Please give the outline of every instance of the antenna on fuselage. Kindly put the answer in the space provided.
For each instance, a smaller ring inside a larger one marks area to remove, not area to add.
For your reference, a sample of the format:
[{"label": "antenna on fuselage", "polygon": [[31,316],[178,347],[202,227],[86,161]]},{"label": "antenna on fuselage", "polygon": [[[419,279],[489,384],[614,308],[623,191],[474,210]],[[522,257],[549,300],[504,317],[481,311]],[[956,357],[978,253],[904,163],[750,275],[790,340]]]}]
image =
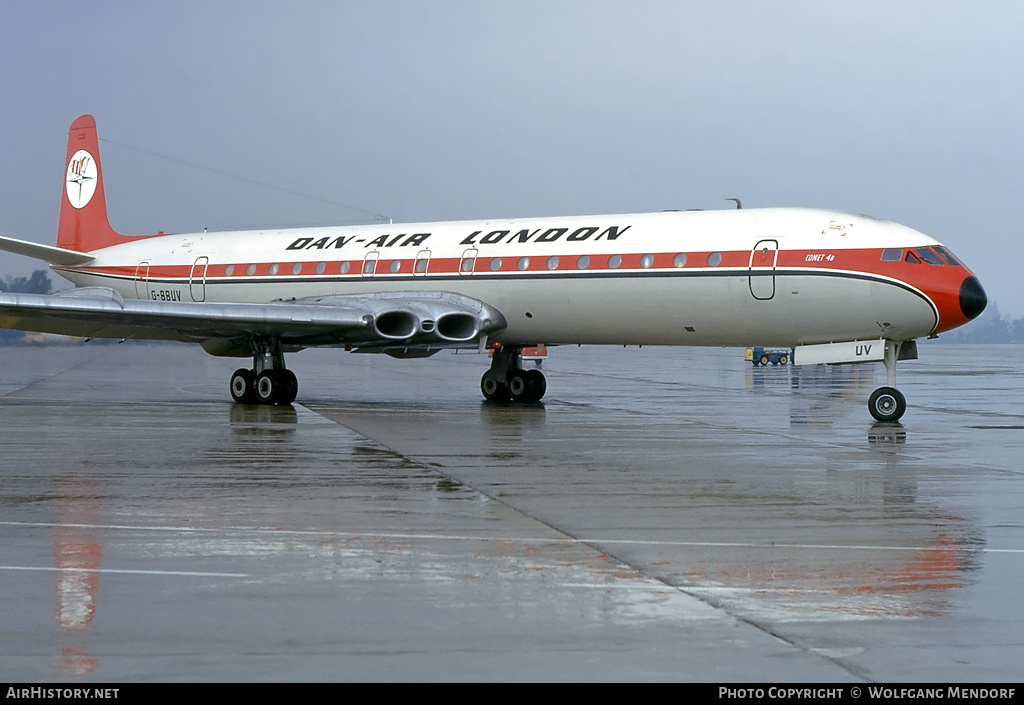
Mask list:
[{"label": "antenna on fuselage", "polygon": [[742,205],[740,199],[738,198],[727,198],[723,200],[732,201],[736,202],[736,209],[742,209]]}]

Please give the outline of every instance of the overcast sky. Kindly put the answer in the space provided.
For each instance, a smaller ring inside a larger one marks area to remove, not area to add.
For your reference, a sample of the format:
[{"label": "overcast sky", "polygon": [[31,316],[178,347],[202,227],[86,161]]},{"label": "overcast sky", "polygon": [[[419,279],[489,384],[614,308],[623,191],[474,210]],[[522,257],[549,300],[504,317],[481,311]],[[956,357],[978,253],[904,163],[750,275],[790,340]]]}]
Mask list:
[{"label": "overcast sky", "polygon": [[[0,3],[0,235],[54,243],[68,127],[79,114],[92,113],[98,123],[111,223],[125,233],[364,222],[374,213],[410,221],[731,207],[722,199],[739,196],[746,207],[813,206],[870,214],[904,223],[939,239],[969,264],[1005,316],[1024,317],[1020,264],[1024,254],[1017,213],[1023,158],[1024,2],[906,2],[527,2],[260,2],[8,2]],[[183,165],[185,161],[363,210],[351,210]],[[27,275],[38,262],[0,254],[0,274]]]}]

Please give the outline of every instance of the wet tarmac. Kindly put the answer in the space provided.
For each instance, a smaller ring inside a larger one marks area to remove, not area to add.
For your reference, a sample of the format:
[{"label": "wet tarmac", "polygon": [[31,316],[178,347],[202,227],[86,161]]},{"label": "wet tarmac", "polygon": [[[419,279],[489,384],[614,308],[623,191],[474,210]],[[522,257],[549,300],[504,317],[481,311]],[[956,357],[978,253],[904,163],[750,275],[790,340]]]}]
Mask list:
[{"label": "wet tarmac", "polygon": [[237,361],[207,357],[198,347],[159,344],[0,349],[0,591],[6,603],[0,633],[0,678],[7,681],[460,680],[912,681],[925,682],[1020,681],[1024,659],[1024,612],[1017,594],[1024,579],[1024,347],[921,344],[921,360],[899,363],[899,383],[910,408],[900,425],[874,425],[866,409],[867,395],[885,380],[882,366],[752,368],[739,350],[555,348],[544,365],[550,389],[542,405],[500,407],[481,401],[477,387],[487,359],[459,354],[411,361],[317,349],[289,357],[302,386],[294,408],[243,407],[231,404],[226,382]]}]

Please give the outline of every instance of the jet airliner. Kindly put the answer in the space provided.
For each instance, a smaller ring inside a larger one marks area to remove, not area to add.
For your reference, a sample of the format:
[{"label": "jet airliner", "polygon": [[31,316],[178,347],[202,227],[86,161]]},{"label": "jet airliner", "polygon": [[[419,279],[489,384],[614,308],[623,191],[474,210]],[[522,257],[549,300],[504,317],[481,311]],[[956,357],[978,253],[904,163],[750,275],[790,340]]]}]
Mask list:
[{"label": "jet airliner", "polygon": [[238,403],[291,404],[298,393],[298,380],[285,364],[285,354],[318,345],[403,357],[426,357],[444,349],[472,348],[493,351],[480,385],[484,398],[498,403],[539,402],[547,387],[542,371],[522,367],[523,348],[542,344],[728,346],[759,345],[794,348],[795,364],[883,362],[888,382],[869,397],[869,412],[882,422],[901,418],[907,403],[896,387],[896,361],[917,358],[916,340],[958,327],[981,314],[988,300],[976,276],[940,242],[905,226],[865,216],[805,208],[747,209],[260,230],[256,231],[125,236],[114,231],[108,220],[95,120],[84,114],[70,128],[56,247],[0,237],[0,248],[40,259],[78,287],[52,295],[0,294],[0,327],[80,336],[196,342],[213,355],[251,358],[253,363],[232,373],[229,392]]}]

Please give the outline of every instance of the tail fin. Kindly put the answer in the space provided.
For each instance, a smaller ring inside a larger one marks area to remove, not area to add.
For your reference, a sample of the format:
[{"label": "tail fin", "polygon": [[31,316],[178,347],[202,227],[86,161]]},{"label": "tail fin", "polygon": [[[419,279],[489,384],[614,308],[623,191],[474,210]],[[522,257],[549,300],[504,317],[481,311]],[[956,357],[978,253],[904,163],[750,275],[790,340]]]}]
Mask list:
[{"label": "tail fin", "polygon": [[127,239],[115,232],[109,224],[99,157],[98,139],[95,121],[91,115],[83,115],[74,121],[70,127],[57,240],[57,247],[80,252],[88,252],[124,242]]}]

